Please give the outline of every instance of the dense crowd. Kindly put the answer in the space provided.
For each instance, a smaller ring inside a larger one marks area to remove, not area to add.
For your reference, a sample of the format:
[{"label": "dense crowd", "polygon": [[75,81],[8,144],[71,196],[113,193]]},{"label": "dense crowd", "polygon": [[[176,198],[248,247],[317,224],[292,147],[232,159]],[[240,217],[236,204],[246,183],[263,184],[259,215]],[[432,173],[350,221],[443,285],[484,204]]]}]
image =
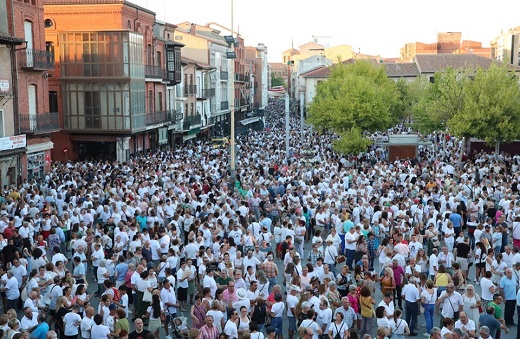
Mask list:
[{"label": "dense crowd", "polygon": [[[291,116],[292,131],[289,161],[285,154],[284,101],[270,100],[264,130],[237,137],[237,178],[232,182],[228,170],[228,149],[197,142],[178,149],[136,156],[126,163],[92,161],[57,163],[44,179],[5,188],[0,199],[0,247],[1,251],[0,286],[4,314],[0,315],[0,338],[76,339],[101,338],[248,338],[401,338],[419,333],[418,317],[423,314],[427,328],[421,331],[430,338],[500,338],[514,323],[520,277],[520,203],[517,199],[518,157],[480,153],[464,155],[465,165],[459,168],[460,142],[445,135],[429,135],[432,145],[420,147],[418,158],[386,162],[386,151],[378,145],[353,160],[333,152],[330,135],[316,133],[307,127],[301,141],[298,116]],[[397,128],[392,133],[409,133],[407,129]],[[435,314],[440,312],[440,323],[434,324]],[[474,266],[475,276],[468,272]],[[474,288],[480,285],[481,295]]]}]

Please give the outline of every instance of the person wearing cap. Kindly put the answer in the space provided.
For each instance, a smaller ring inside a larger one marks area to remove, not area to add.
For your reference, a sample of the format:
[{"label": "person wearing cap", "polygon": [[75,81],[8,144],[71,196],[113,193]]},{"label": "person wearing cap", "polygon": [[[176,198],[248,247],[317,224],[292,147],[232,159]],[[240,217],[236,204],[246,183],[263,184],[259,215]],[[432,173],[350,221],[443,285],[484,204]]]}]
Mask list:
[{"label": "person wearing cap", "polygon": [[289,293],[288,293],[286,301],[287,305],[287,314],[289,325],[288,333],[289,339],[293,339],[294,334],[296,331],[296,312],[295,312],[299,299],[297,295],[299,291],[299,287],[295,285],[291,285]]}]

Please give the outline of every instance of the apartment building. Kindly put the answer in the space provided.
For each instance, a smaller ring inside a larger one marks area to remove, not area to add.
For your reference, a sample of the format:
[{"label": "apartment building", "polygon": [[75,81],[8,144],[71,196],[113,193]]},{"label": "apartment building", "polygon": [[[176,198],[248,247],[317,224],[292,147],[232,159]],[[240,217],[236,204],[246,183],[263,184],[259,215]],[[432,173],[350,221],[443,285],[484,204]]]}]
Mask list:
[{"label": "apartment building", "polygon": [[155,12],[123,0],[92,0],[87,2],[79,0],[44,0],[46,29],[45,34],[47,40],[53,47],[57,66],[49,80],[50,90],[57,93],[57,104],[62,130],[53,134],[54,149],[52,156],[59,160],[94,158],[128,160],[131,154],[156,150],[162,147],[173,146],[173,130],[182,117],[172,107],[173,88],[181,81],[181,45],[169,40],[175,32],[175,25],[163,24],[156,28]]}]

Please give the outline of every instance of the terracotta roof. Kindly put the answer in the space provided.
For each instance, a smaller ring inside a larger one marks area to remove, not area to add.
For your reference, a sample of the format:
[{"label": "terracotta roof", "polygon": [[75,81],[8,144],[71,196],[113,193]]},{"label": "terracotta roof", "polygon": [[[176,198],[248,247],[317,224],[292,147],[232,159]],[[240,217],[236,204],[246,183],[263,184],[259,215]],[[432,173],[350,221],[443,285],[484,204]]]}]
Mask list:
[{"label": "terracotta roof", "polygon": [[302,74],[301,76],[305,78],[327,78],[329,75],[331,71],[333,66],[325,67],[326,66],[322,66],[320,67],[312,70]]},{"label": "terracotta roof", "polygon": [[456,68],[462,68],[469,67],[475,69],[480,67],[485,69],[489,68],[492,63],[497,61],[492,59],[472,54],[420,54],[415,56],[415,62],[417,65],[418,69],[421,74],[426,73],[435,73],[443,70],[449,67]]},{"label": "terracotta roof", "polygon": [[419,70],[416,63],[385,63],[384,66],[388,77],[415,77],[420,75]]},{"label": "terracotta roof", "polygon": [[208,70],[216,68],[208,64],[197,61],[193,59],[182,56],[181,57],[181,62],[185,64],[195,64],[197,69],[204,69]]},{"label": "terracotta roof", "polygon": [[282,54],[291,53],[298,54],[300,53],[297,49],[291,48],[287,50],[282,52]]},{"label": "terracotta roof", "polygon": [[24,43],[25,41],[24,39],[20,38],[13,37],[7,34],[1,33],[0,34],[0,44],[11,45],[20,45]]}]

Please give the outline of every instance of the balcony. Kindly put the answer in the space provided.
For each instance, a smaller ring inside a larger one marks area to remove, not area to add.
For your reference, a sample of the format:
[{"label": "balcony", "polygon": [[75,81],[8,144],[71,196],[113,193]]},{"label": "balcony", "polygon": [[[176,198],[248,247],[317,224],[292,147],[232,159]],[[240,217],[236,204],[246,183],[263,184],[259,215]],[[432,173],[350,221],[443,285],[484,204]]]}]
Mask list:
[{"label": "balcony", "polygon": [[222,101],[220,104],[220,110],[228,110],[229,108],[229,102],[227,101]]},{"label": "balcony", "polygon": [[25,50],[20,50],[18,55],[19,57],[20,67],[24,69],[39,71],[42,70],[54,70],[54,56],[53,52],[44,50],[24,49]]},{"label": "balcony", "polygon": [[244,82],[245,80],[245,75],[240,73],[235,73],[235,81],[240,82]]},{"label": "balcony", "polygon": [[189,115],[184,118],[183,125],[183,129],[186,130],[191,130],[193,127],[200,126],[201,122],[201,115],[199,114],[195,114],[197,115]]},{"label": "balcony", "polygon": [[147,65],[145,65],[145,78],[161,79],[166,79],[167,77],[166,71],[159,66]]},{"label": "balcony", "polygon": [[48,113],[34,114],[19,114],[20,124],[20,133],[25,134],[44,134],[54,132],[60,130],[59,120],[59,116],[58,112],[46,112]]},{"label": "balcony", "polygon": [[172,123],[175,124],[183,120],[183,113],[180,111],[172,110]]},{"label": "balcony", "polygon": [[211,88],[207,89],[203,89],[197,94],[197,98],[204,99],[205,99],[216,96],[215,95],[215,90],[214,88]]},{"label": "balcony", "polygon": [[172,121],[172,112],[171,110],[169,111],[162,111],[146,113],[145,122],[146,126],[168,123]]},{"label": "balcony", "polygon": [[245,75],[245,81],[248,82],[250,81],[250,75]]},{"label": "balcony", "polygon": [[220,79],[223,80],[227,80],[229,79],[229,75],[227,71],[220,71]]}]

